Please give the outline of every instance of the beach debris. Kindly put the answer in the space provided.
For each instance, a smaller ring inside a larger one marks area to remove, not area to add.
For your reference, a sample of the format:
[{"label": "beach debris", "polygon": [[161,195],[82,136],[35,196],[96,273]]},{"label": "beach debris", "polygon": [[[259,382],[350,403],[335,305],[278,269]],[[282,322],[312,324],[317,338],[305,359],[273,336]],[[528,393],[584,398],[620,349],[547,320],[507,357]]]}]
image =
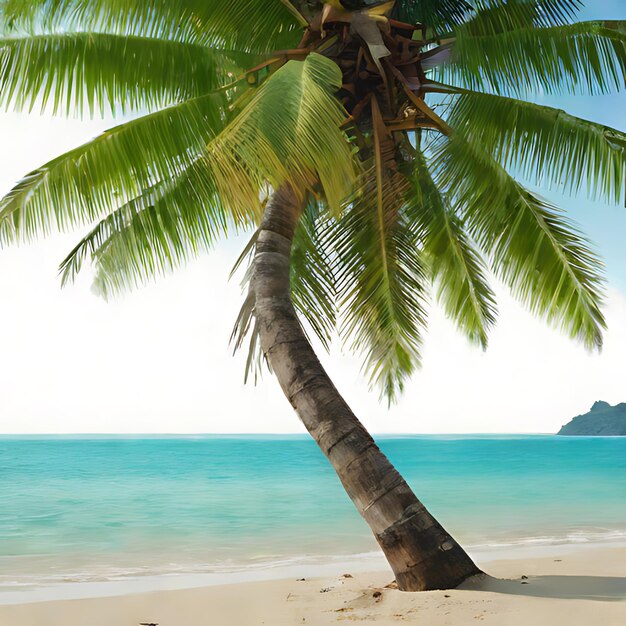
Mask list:
[{"label": "beach debris", "polygon": [[140,625],[138,626],[159,626],[158,623],[146,622],[148,623],[140,623]]},{"label": "beach debris", "polygon": [[346,573],[342,575],[342,578],[346,579],[350,578],[354,578],[353,577],[351,574],[347,573]]},{"label": "beach debris", "polygon": [[326,588],[322,588],[320,591],[320,593],[326,593],[332,590],[332,587],[328,587]]},{"label": "beach debris", "polygon": [[385,589],[398,589],[398,586],[396,581],[395,580],[384,586]]},{"label": "beach debris", "polygon": [[554,559],[554,562],[562,562],[562,559]]},{"label": "beach debris", "polygon": [[448,594],[444,594],[444,598],[449,598],[452,597]]},{"label": "beach debris", "polygon": [[305,578],[300,578],[295,580],[298,582],[302,582],[306,580]]},{"label": "beach debris", "polygon": [[381,589],[369,587],[371,588],[366,589],[356,597],[353,598],[348,601],[348,606],[352,607],[355,610],[366,610],[383,601],[384,599],[384,595]]}]

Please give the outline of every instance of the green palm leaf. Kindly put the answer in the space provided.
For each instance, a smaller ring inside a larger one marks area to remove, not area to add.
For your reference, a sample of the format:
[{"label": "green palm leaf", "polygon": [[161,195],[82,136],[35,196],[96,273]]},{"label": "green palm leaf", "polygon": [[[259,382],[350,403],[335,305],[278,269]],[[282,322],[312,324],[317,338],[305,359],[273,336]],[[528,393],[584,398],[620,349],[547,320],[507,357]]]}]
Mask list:
[{"label": "green palm leaf", "polygon": [[291,5],[281,0],[230,0],[226,3],[222,0],[193,0],[197,6],[193,9],[197,19],[198,28],[203,35],[213,41],[221,42],[226,47],[263,54],[267,54],[276,50],[296,47],[303,34],[303,24],[296,16]]},{"label": "green palm leaf", "polygon": [[435,32],[440,34],[448,32],[455,26],[463,24],[472,10],[472,6],[464,0],[396,0],[392,16],[401,21],[411,24],[424,24]]},{"label": "green palm leaf", "polygon": [[582,6],[580,0],[480,0],[474,3],[477,10],[472,17],[456,29],[457,33],[462,33],[475,36],[480,35],[491,35],[514,30],[533,27],[543,28],[568,24],[575,16]]},{"label": "green palm leaf", "polygon": [[295,182],[301,190],[319,180],[330,205],[337,206],[348,193],[355,175],[355,165],[351,148],[340,128],[347,115],[333,94],[342,78],[337,66],[320,55],[312,55],[303,62],[290,62],[269,78],[234,120],[225,127],[225,103],[221,94],[210,94],[143,117],[106,132],[94,140],[54,160],[26,176],[0,203],[0,238],[5,241],[32,237],[39,232],[48,232],[53,228],[63,229],[96,220],[162,182],[177,178],[201,155],[204,159],[225,203],[236,217],[259,210],[259,200],[268,183],[276,188],[285,182]]},{"label": "green palm leaf", "polygon": [[329,350],[337,319],[337,296],[330,252],[323,244],[329,226],[329,216],[323,213],[323,207],[318,203],[309,201],[301,217],[293,240],[291,262],[291,294],[294,305],[299,314],[304,318],[320,340],[325,349]]},{"label": "green palm leaf", "polygon": [[527,28],[508,31],[493,35],[473,36],[465,34],[461,31],[454,44],[450,63],[443,68],[444,80],[472,89],[492,91],[499,93],[523,94],[538,90],[548,93],[578,92],[603,93],[623,88],[626,70],[626,33],[622,30],[621,23],[596,21],[546,28]]},{"label": "green palm leaf", "polygon": [[482,146],[466,139],[457,132],[438,146],[434,154],[437,184],[448,190],[477,243],[492,255],[492,266],[496,274],[532,312],[545,317],[548,322],[559,327],[571,337],[580,340],[588,347],[601,347],[605,322],[599,307],[603,300],[602,265],[578,230],[553,207],[518,185]]},{"label": "green palm leaf", "polygon": [[344,340],[350,342],[352,349],[364,355],[364,367],[370,376],[370,383],[376,385],[389,402],[394,401],[403,390],[404,382],[419,365],[423,329],[426,323],[425,307],[427,278],[419,247],[419,241],[407,218],[404,200],[409,183],[398,175],[385,175],[379,183],[376,168],[373,164],[364,176],[361,188],[336,225],[328,233],[325,239],[326,245],[331,250],[342,318],[341,333]]},{"label": "green palm leaf", "polygon": [[7,0],[4,9],[4,21],[11,21],[14,27],[37,32],[74,31],[105,32],[113,34],[142,36],[224,47],[256,53],[267,53],[277,49],[296,46],[301,33],[302,26],[289,8],[280,0],[171,0],[165,2],[147,2],[139,0]]},{"label": "green palm leaf", "polygon": [[102,134],[95,139],[53,160],[27,175],[0,202],[0,241],[7,242],[32,238],[40,233],[66,229],[95,221],[159,183],[179,176],[206,149],[206,145],[224,126],[225,101],[220,94],[210,94],[154,113],[116,127]]},{"label": "green palm leaf", "polygon": [[335,95],[342,82],[341,72],[336,64],[321,55],[311,53],[304,62],[290,61],[265,80],[245,106],[229,125],[208,147],[221,195],[234,207],[247,207],[262,194],[267,183],[276,190],[287,182],[300,191],[312,190],[319,185],[330,207],[337,209],[351,190],[357,170],[352,148],[341,128],[347,117],[345,110]]},{"label": "green palm leaf", "polygon": [[54,113],[69,113],[87,110],[93,116],[95,109],[103,115],[108,108],[112,112],[146,108],[152,109],[205,94],[223,84],[228,71],[236,71],[236,63],[224,52],[199,45],[131,36],[124,36],[96,33],[57,33],[48,35],[25,36],[0,39],[0,106],[31,110],[35,107],[45,108],[49,105]]},{"label": "green palm leaf", "polygon": [[466,92],[457,97],[448,118],[449,125],[459,129],[475,143],[487,146],[505,166],[515,168],[538,185],[551,185],[575,193],[579,192],[582,185],[586,186],[594,198],[600,197],[611,202],[623,203],[626,184],[626,134],[606,126],[572,116],[564,111],[514,99],[473,92]]},{"label": "green palm leaf", "polygon": [[81,240],[61,264],[62,285],[74,281],[86,261],[91,261],[95,270],[94,291],[106,298],[164,274],[207,250],[231,228],[246,227],[254,222],[255,213],[251,212],[248,221],[242,221],[228,212],[220,202],[207,163],[200,159],[191,165],[177,179],[158,183],[104,218]]},{"label": "green palm leaf", "polygon": [[547,27],[565,24],[573,18],[582,5],[581,0],[474,0],[470,2],[455,0],[397,0],[392,15],[397,19],[411,24],[418,23],[426,26],[439,35],[460,31],[477,35],[493,34],[509,30],[530,26]]},{"label": "green palm leaf", "polygon": [[462,221],[453,211],[433,180],[423,156],[419,153],[416,158],[416,169],[409,197],[410,216],[414,219],[413,230],[419,233],[424,254],[429,263],[432,279],[435,283],[437,296],[446,313],[457,325],[470,341],[486,349],[488,340],[488,333],[496,319],[495,297],[486,278],[487,269],[483,260],[466,233]]},{"label": "green palm leaf", "polygon": [[193,16],[194,1],[174,0],[167,2],[150,3],[139,0],[4,0],[0,8],[0,22],[6,31],[35,34],[49,34],[57,32],[87,31],[123,35],[132,35],[149,38],[182,41],[192,43],[201,43],[201,35],[197,32]]}]

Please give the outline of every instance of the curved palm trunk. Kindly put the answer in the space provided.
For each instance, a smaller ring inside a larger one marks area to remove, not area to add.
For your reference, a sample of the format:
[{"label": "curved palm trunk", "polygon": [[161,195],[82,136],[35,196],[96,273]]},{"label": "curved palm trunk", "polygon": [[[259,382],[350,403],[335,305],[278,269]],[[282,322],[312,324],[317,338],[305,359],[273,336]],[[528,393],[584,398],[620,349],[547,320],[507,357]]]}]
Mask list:
[{"label": "curved palm trunk", "polygon": [[282,188],[273,195],[267,205],[258,236],[250,286],[255,300],[255,312],[262,348],[285,394],[309,432],[333,466],[350,498],[370,527],[394,571],[399,588],[406,591],[414,591],[457,587],[464,579],[481,572],[461,547],[429,513],[379,448],[333,385],[314,352],[299,323],[290,296],[290,260],[292,240],[300,212],[299,200],[290,188]]}]

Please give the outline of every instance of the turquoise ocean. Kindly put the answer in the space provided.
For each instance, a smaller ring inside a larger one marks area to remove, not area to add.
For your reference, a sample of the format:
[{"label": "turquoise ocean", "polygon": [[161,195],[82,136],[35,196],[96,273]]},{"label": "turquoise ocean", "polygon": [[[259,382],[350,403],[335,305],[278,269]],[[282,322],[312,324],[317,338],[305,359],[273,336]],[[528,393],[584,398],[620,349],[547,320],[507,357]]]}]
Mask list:
[{"label": "turquoise ocean", "polygon": [[[343,491],[326,460],[307,436],[10,436],[0,437],[0,591],[71,581],[126,580],[131,577],[235,571],[343,557],[350,560],[378,550],[374,540]],[[626,438],[573,438],[550,436],[479,436],[378,436],[377,441],[431,511],[470,551],[511,546],[626,541]]]}]

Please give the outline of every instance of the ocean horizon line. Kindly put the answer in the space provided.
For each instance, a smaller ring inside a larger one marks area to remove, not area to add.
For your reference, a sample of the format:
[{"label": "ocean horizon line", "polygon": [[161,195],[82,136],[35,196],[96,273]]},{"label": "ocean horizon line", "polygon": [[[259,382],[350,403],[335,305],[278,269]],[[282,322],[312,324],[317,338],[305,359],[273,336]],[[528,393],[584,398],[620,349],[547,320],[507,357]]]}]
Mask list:
[{"label": "ocean horizon line", "polygon": [[[271,437],[282,438],[311,438],[307,432],[244,432],[240,433],[232,432],[104,432],[69,432],[51,433],[47,432],[25,433],[0,433],[0,438],[22,438],[43,437],[66,438],[104,438],[108,437],[121,438],[180,438],[203,437],[228,438]],[[553,432],[521,431],[509,431],[489,432],[485,431],[459,432],[377,432],[369,433],[374,437],[443,437],[484,436],[494,437],[503,436],[550,436],[557,434]]]}]

